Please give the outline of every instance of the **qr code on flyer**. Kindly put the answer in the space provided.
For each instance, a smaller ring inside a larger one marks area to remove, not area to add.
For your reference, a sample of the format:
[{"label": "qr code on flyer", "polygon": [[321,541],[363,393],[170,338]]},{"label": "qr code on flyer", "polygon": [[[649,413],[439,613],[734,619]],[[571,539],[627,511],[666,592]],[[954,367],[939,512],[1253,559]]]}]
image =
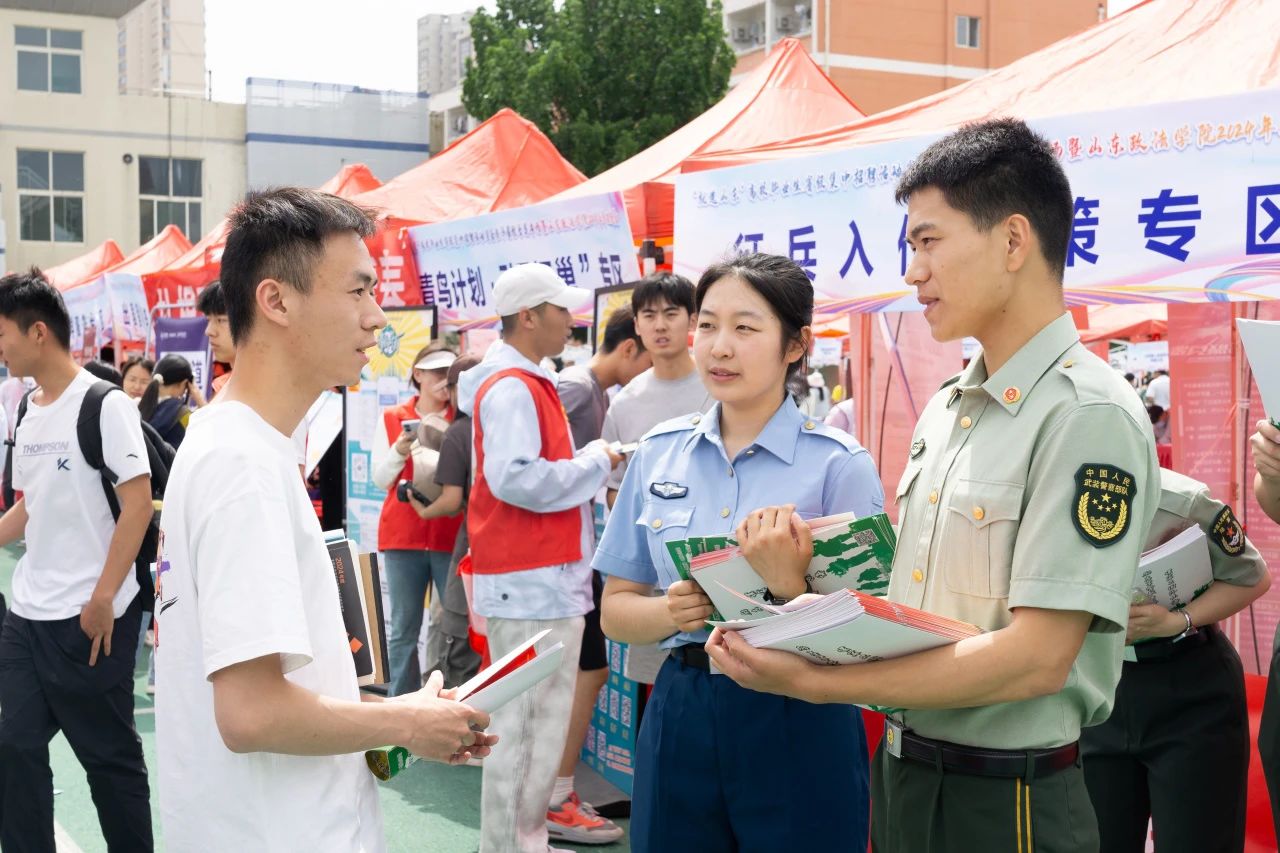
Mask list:
[{"label": "qr code on flyer", "polygon": [[871,530],[855,531],[853,538],[855,543],[861,546],[870,546],[876,544],[879,540],[875,532]]}]

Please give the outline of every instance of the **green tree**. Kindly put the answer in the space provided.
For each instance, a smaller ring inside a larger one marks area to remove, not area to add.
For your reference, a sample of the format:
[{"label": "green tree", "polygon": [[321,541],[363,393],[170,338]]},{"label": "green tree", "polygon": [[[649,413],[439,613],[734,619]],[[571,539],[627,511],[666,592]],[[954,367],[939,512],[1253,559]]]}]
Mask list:
[{"label": "green tree", "polygon": [[539,125],[566,158],[588,175],[595,175],[641,151],[691,120],[724,96],[736,57],[724,37],[720,0],[566,0],[558,11],[551,0],[500,0],[495,12],[478,11],[471,22],[475,58],[468,60],[462,100],[469,113],[483,120],[507,106]]}]

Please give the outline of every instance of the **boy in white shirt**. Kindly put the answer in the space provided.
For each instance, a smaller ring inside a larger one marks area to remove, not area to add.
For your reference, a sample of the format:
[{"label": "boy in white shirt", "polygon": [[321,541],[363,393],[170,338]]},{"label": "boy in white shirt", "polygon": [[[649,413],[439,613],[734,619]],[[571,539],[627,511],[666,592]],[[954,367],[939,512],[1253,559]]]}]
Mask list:
[{"label": "boy in white shirt", "polygon": [[254,193],[231,214],[221,280],[236,357],[234,375],[215,401],[194,416],[167,485],[157,583],[158,677],[157,725],[162,819],[167,846],[176,850],[292,850],[376,853],[385,849],[377,789],[360,752],[398,743],[423,757],[455,764],[486,755],[496,739],[483,733],[489,717],[442,694],[438,672],[422,690],[388,702],[360,695],[330,563],[318,521],[304,490],[288,436],[323,389],[356,381],[385,319],[374,298],[376,272],[362,240],[374,231],[367,212],[333,196],[295,187]]},{"label": "boy in white shirt", "polygon": [[136,406],[122,393],[110,393],[100,402],[101,457],[114,482],[120,517],[115,520],[104,490],[102,473],[87,462],[76,433],[81,404],[96,378],[76,365],[70,354],[70,320],[60,293],[35,269],[0,278],[0,354],[13,374],[33,377],[37,383],[13,438],[12,483],[23,494],[0,520],[0,545],[25,537],[27,547],[14,572],[11,607],[0,633],[0,848],[54,853],[53,785],[47,743],[61,729],[85,769],[103,834],[109,850],[151,851],[153,846],[147,773],[133,718],[133,671],[141,610],[135,560],[153,512],[148,455]]}]

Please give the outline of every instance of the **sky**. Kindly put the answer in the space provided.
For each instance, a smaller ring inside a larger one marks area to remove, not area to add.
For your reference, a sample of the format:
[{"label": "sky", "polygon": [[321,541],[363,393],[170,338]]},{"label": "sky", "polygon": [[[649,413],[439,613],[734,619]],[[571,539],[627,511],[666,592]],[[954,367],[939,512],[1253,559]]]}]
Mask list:
[{"label": "sky", "polygon": [[[481,5],[492,8],[495,0],[364,0],[363,4],[344,0],[205,0],[206,30],[206,56],[215,101],[244,102],[246,78],[250,76],[355,85],[367,88],[417,92],[417,18],[429,13],[456,13]],[[1108,0],[1109,14],[1114,15],[1136,4],[1139,0]]]}]

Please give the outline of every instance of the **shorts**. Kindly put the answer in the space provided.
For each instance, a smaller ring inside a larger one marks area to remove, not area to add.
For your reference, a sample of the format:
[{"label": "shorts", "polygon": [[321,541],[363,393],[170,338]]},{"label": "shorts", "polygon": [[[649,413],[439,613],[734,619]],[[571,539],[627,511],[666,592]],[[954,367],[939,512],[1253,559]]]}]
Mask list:
[{"label": "shorts", "polygon": [[603,584],[600,574],[593,570],[592,575],[593,601],[594,607],[585,617],[583,636],[579,659],[579,670],[590,671],[605,669],[609,666],[605,638],[601,627],[600,612]]}]

